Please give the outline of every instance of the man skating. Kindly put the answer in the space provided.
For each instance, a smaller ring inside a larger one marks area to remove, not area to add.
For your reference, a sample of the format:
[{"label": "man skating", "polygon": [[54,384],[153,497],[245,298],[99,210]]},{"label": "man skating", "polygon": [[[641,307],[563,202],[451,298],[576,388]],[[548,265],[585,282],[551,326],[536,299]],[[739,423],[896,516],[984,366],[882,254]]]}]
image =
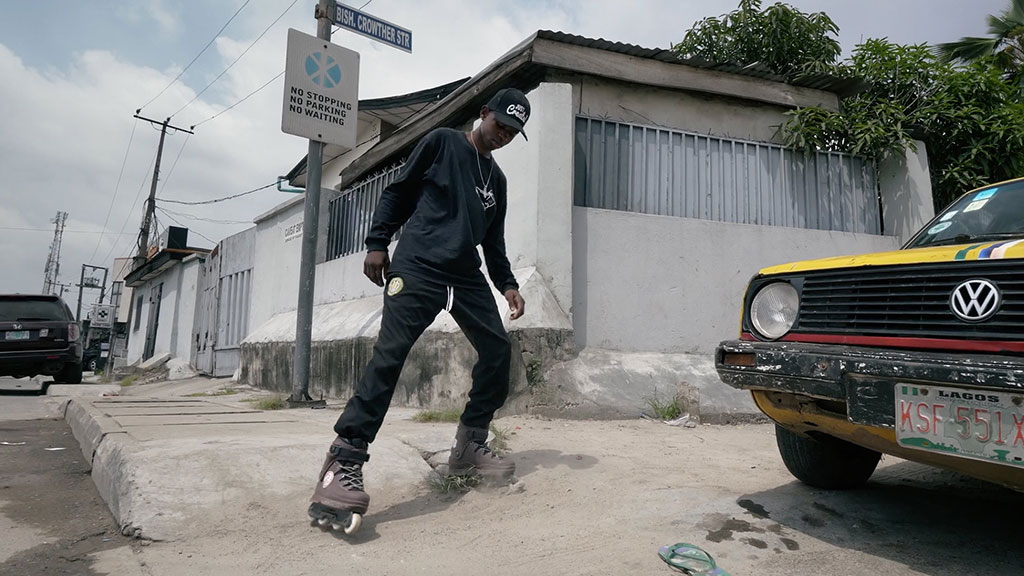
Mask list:
[{"label": "man skating", "polygon": [[[489,424],[509,394],[510,344],[490,288],[482,273],[477,247],[481,245],[492,284],[507,300],[513,321],[523,315],[525,304],[505,253],[504,224],[507,206],[506,178],[490,153],[508,144],[523,129],[531,110],[523,93],[515,89],[502,89],[480,111],[480,124],[468,133],[445,128],[434,129],[418,143],[395,181],[386,188],[374,213],[372,227],[366,239],[365,275],[378,286],[386,286],[381,327],[371,360],[334,428],[338,436],[329,448],[310,506],[310,516],[353,533],[369,504],[362,477],[361,465],[369,459],[368,448],[382,425],[404,363],[414,343],[442,309],[449,312],[478,353],[468,402],[460,419],[448,465],[451,474],[475,473],[491,479],[509,478],[514,472],[514,464],[499,457],[486,446]],[[392,237],[404,225],[402,236],[391,261],[387,250]]]}]

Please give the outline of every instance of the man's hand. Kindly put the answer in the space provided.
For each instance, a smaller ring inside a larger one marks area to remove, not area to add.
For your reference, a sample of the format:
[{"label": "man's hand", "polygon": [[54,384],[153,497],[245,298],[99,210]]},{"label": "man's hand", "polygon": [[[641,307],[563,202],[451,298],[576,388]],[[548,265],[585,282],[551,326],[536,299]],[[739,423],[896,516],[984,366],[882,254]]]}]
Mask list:
[{"label": "man's hand", "polygon": [[525,302],[521,295],[517,289],[508,289],[504,294],[509,306],[511,312],[510,319],[514,320],[522,316],[525,310]]},{"label": "man's hand", "polygon": [[367,253],[364,263],[364,275],[372,282],[380,287],[384,286],[390,263],[388,252],[384,251],[372,251]]}]

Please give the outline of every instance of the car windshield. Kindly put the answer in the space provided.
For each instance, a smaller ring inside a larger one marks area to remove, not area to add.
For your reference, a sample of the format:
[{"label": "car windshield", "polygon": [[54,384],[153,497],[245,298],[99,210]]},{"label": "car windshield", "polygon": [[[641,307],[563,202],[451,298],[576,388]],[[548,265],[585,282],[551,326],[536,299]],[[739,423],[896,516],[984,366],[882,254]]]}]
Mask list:
[{"label": "car windshield", "polygon": [[63,305],[59,300],[48,298],[0,297],[0,322],[54,321],[53,320],[65,321],[69,320]]},{"label": "car windshield", "polygon": [[1003,239],[1024,238],[1024,180],[979,189],[967,194],[956,201],[934,219],[908,243],[907,248],[1002,240]]}]

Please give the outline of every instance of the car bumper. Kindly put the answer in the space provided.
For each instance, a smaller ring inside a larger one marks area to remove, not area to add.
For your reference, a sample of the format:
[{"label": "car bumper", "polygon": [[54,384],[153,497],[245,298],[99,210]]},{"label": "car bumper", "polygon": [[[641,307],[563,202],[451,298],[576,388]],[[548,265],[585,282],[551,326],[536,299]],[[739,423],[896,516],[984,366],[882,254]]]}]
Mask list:
[{"label": "car bumper", "polygon": [[1024,398],[1024,359],[1004,356],[924,353],[849,346],[772,342],[735,341],[722,342],[716,350],[716,367],[722,380],[733,387],[750,390],[760,411],[785,428],[801,434],[825,434],[883,453],[925,464],[942,467],[1024,492],[1024,468],[905,447],[898,442],[896,426],[896,383],[913,383],[1012,393],[1015,397]]},{"label": "car bumper", "polygon": [[7,375],[36,374],[56,374],[68,363],[80,363],[82,358],[82,348],[80,344],[73,344],[65,348],[53,349],[0,352],[0,374]]},{"label": "car bumper", "polygon": [[723,342],[716,348],[716,371],[726,384],[741,389],[790,393],[820,400],[820,407],[837,411],[844,402],[847,419],[854,423],[878,427],[895,428],[895,387],[896,383],[922,383],[1024,394],[1024,359],[1006,356],[977,354],[947,354],[847,346],[784,342],[759,342],[732,340]]}]

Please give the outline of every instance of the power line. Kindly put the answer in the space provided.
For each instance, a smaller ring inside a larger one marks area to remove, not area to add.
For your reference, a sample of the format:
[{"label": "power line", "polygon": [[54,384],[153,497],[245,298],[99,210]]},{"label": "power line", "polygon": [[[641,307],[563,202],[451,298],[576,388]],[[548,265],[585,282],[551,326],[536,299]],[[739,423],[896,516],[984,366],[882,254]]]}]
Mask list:
[{"label": "power line", "polygon": [[[115,189],[107,212],[103,226],[103,230],[105,231],[117,196],[124,172],[127,161],[131,148],[135,132],[139,121],[136,119],[133,125],[125,155],[123,159]],[[93,261],[103,236],[102,231],[88,261]]]},{"label": "power line", "polygon": [[223,220],[202,217],[191,214],[174,211],[161,207],[161,210],[168,214],[174,215],[180,217],[198,221],[220,224],[251,224],[251,221]]},{"label": "power line", "polygon": [[291,4],[243,51],[238,57],[219,74],[190,101],[172,115],[172,117],[180,113],[194,102],[208,89],[214,84],[240,60],[267,32],[296,4],[298,0],[293,0]]},{"label": "power line", "polygon": [[[193,129],[203,124],[216,118],[222,114],[232,109],[245,101],[252,96],[261,91],[283,75],[286,72],[283,70],[261,86],[230,106],[210,117],[195,124],[189,127]],[[362,10],[374,0],[368,0],[358,9]],[[334,28],[333,32],[337,32],[342,29],[340,25]]]},{"label": "power line", "polygon": [[[132,213],[137,205],[139,200],[140,199],[145,187],[146,181],[149,175],[149,168],[144,176],[143,180],[134,202],[133,203],[127,214],[121,229],[118,235],[122,235],[131,217]],[[116,242],[114,243],[102,261],[106,262],[112,254],[116,246]],[[156,154],[155,152],[153,161],[155,166]]]},{"label": "power line", "polygon": [[267,185],[240,193],[220,198],[202,201],[186,201],[156,198],[157,201],[167,203],[185,205],[203,205],[216,203],[244,196],[269,188],[276,186],[277,182],[276,181]]},{"label": "power line", "polygon": [[161,193],[162,193],[181,156],[184,149],[192,134],[190,131],[187,135],[171,167],[168,171],[164,177],[163,182],[160,189]]},{"label": "power line", "polygon": [[261,91],[284,74],[284,70],[255,90],[244,97],[237,102],[228,107],[207,119],[199,122],[191,127],[193,129],[204,123],[205,123],[214,119],[245,101],[252,96]]},{"label": "power line", "polygon": [[213,37],[177,76],[155,96],[138,109],[137,113],[157,99],[178,80],[182,77],[182,76],[214,42],[226,28],[251,0],[246,0]]},{"label": "power line", "polygon": [[[183,227],[188,228],[187,226],[176,219],[165,210],[161,207],[157,207],[157,209],[165,214],[169,219]],[[201,237],[205,239],[211,243],[215,246],[219,243],[212,240],[201,233],[198,230],[190,229],[190,231],[194,232]]]},{"label": "power line", "polygon": [[[12,227],[0,226],[0,230],[11,231],[20,231],[43,232],[53,233],[54,229],[21,227]],[[101,230],[72,230],[64,229],[63,234],[73,233],[82,234],[106,234],[106,232]]]}]

